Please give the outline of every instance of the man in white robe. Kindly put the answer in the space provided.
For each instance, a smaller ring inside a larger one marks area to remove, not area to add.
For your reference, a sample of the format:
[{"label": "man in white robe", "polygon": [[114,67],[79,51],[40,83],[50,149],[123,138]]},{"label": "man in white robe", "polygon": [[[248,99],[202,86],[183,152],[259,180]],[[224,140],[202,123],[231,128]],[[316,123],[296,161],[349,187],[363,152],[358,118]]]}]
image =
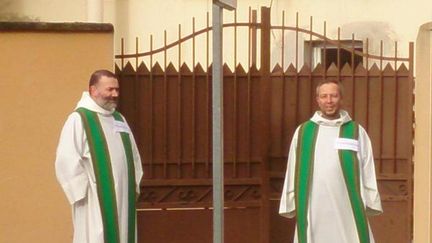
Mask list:
[{"label": "man in white robe", "polygon": [[[136,242],[136,216],[135,201],[139,193],[139,184],[143,174],[139,152],[130,129],[122,115],[115,111],[119,94],[119,86],[117,78],[112,72],[105,70],[98,70],[91,75],[89,86],[89,92],[84,92],[81,99],[78,103],[76,111],[70,114],[62,130],[57,150],[55,165],[57,178],[66,195],[69,202],[72,206],[74,231],[73,243],[101,243],[106,242],[127,243]],[[91,139],[88,134],[82,115],[77,111],[85,111],[99,121],[102,137],[105,137],[106,142],[89,144]],[[107,171],[110,183],[101,179],[100,172],[96,166],[93,151],[101,149],[105,148],[104,156],[107,162]],[[108,223],[102,218],[106,216],[101,211],[101,190],[112,196],[112,210],[107,209],[113,221]],[[116,230],[103,230],[110,223]],[[123,140],[128,141],[128,145]]]},{"label": "man in white robe", "polygon": [[[303,145],[309,142],[299,144],[299,140],[307,140],[301,134],[305,134],[301,125],[296,130],[292,140],[288,157],[288,162],[279,211],[282,216],[290,218],[296,217],[296,227],[294,242],[306,243],[338,243],[375,242],[365,215],[376,215],[382,213],[382,207],[377,186],[371,142],[366,132],[361,126],[357,125],[357,139],[341,138],[341,126],[351,123],[351,119],[347,112],[340,109],[342,101],[342,88],[338,81],[324,81],[317,86],[316,100],[320,108],[307,123],[316,128],[315,132],[310,133],[315,137],[309,139],[312,145],[309,156],[301,154],[306,149]],[[348,165],[354,162],[353,171],[357,171],[358,175],[351,181],[355,182],[350,186],[341,162],[340,151],[353,151],[353,159]],[[312,164],[304,164],[310,169],[298,173],[300,160],[308,157]],[[300,204],[297,197],[302,197],[298,191],[302,183],[307,185]],[[363,239],[359,232],[361,223],[357,220],[363,216],[359,214],[363,214],[364,226]],[[357,209],[356,213],[353,198],[356,191],[358,196]],[[303,205],[304,211],[304,216],[298,216],[299,210]],[[299,175],[310,175],[308,179],[303,178]],[[354,192],[351,196],[346,188]],[[303,235],[298,232],[303,227]],[[301,217],[305,218],[298,223]]]}]

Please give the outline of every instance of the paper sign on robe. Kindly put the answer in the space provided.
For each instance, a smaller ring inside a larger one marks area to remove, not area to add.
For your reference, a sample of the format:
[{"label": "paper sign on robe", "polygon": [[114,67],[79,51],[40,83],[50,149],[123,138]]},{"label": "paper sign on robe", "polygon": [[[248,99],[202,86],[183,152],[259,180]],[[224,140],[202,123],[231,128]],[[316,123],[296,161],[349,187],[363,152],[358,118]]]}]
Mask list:
[{"label": "paper sign on robe", "polygon": [[335,149],[346,150],[350,150],[358,152],[359,150],[359,144],[358,140],[345,138],[337,138],[335,142]]},{"label": "paper sign on robe", "polygon": [[114,121],[114,128],[115,132],[122,132],[131,133],[130,129],[129,128],[126,123],[125,123],[121,121]]}]

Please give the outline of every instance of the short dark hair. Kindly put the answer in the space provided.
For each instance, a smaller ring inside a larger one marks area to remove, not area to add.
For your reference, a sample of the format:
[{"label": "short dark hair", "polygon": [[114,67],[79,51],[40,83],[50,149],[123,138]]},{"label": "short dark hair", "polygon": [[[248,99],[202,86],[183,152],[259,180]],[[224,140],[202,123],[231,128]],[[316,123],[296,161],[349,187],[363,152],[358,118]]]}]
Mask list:
[{"label": "short dark hair", "polygon": [[341,97],[343,97],[344,91],[344,89],[342,83],[335,79],[328,79],[320,81],[316,87],[316,96],[318,96],[319,92],[319,88],[323,85],[332,83],[337,85],[338,87],[339,93]]},{"label": "short dark hair", "polygon": [[96,70],[91,76],[89,82],[89,87],[97,84],[101,77],[105,76],[106,77],[113,78],[117,79],[117,76],[112,72],[108,70],[102,69],[100,70]]}]

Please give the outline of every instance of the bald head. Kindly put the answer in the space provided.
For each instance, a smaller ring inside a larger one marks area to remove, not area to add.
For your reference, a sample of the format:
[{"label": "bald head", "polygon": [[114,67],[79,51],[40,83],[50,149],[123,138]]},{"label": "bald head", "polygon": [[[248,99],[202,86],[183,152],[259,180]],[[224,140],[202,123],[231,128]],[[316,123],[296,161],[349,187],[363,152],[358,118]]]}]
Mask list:
[{"label": "bald head", "polygon": [[316,89],[316,100],[321,112],[322,116],[327,119],[333,120],[339,118],[339,113],[342,103],[342,87],[340,82],[333,80],[324,81],[319,83]]}]

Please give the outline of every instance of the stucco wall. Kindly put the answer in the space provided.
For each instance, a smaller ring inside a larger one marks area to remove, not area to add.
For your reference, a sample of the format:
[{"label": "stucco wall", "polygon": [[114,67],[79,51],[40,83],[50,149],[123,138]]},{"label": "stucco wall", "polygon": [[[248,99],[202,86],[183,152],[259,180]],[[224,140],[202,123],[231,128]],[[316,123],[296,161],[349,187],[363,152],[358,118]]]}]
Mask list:
[{"label": "stucco wall", "polygon": [[50,243],[71,242],[72,234],[71,209],[56,179],[54,167],[55,152],[60,131],[67,116],[73,109],[83,90],[87,89],[88,79],[92,71],[101,68],[112,69],[113,61],[113,31],[111,25],[95,26],[86,27],[87,31],[81,32],[82,26],[71,24],[64,25],[28,26],[0,23],[0,45],[1,49],[0,62],[1,71],[0,86],[0,111],[0,188],[0,242],[45,242]]},{"label": "stucco wall", "polygon": [[[237,21],[248,21],[248,7],[259,10],[261,6],[271,7],[272,24],[281,24],[282,13],[285,9],[285,25],[295,26],[295,13],[299,12],[299,26],[308,29],[310,16],[314,17],[314,30],[323,33],[323,22],[327,21],[327,35],[332,38],[337,38],[337,28],[341,26],[341,39],[351,39],[351,34],[355,33],[356,39],[363,40],[369,38],[369,52],[379,55],[380,49],[380,40],[384,41],[384,55],[394,56],[394,42],[398,41],[398,55],[408,57],[408,43],[416,39],[419,26],[431,20],[432,1],[428,0],[395,1],[391,0],[370,1],[342,0],[330,0],[326,1],[314,0],[309,1],[293,0],[238,0]],[[116,54],[120,53],[120,38],[124,37],[127,52],[135,52],[135,37],[140,37],[139,46],[140,50],[147,50],[150,45],[150,35],[153,34],[153,43],[154,49],[163,46],[164,30],[167,30],[167,38],[169,43],[178,38],[178,24],[182,26],[182,36],[190,34],[192,30],[192,17],[196,18],[196,29],[200,29],[206,26],[206,12],[212,12],[212,0],[169,0],[163,1],[141,0],[103,0],[104,22],[111,23],[115,26],[116,34],[114,41]],[[9,3],[0,7],[0,15],[13,13],[17,16],[26,16],[44,21],[86,21],[87,0],[70,1],[66,0],[2,0]],[[241,38],[247,36],[247,32],[238,31],[239,40],[237,58],[243,64],[247,63],[247,40],[242,42]],[[232,66],[232,43],[234,39],[228,29],[225,33],[225,61]],[[197,39],[196,60],[203,62],[205,58],[204,44]],[[281,31],[272,31],[272,46],[275,50],[281,46]],[[182,60],[191,63],[191,44],[182,45]],[[287,63],[294,60],[292,47],[286,46],[286,52]],[[233,12],[224,11],[224,19],[229,22],[233,22]],[[168,53],[168,57],[176,64],[177,50]],[[285,31],[285,39],[293,41],[295,35]],[[272,58],[273,63],[280,59],[277,53]],[[154,61],[162,60],[163,55],[154,56]],[[302,47],[300,43],[300,64],[302,61]],[[299,35],[301,41],[310,37]]]},{"label": "stucco wall", "polygon": [[[299,26],[309,30],[310,16],[313,16],[313,31],[323,34],[324,20],[327,26],[326,32],[328,37],[337,39],[337,29],[341,26],[341,39],[351,40],[353,32],[358,40],[365,42],[369,38],[369,52],[373,54],[380,54],[380,41],[384,40],[383,50],[384,56],[394,56],[395,50],[395,42],[398,41],[398,57],[408,57],[410,41],[415,41],[419,26],[431,20],[432,1],[425,0],[400,1],[396,3],[390,0],[372,1],[358,1],[334,0],[324,1],[314,0],[310,1],[292,0],[242,0],[238,2],[237,21],[242,22],[248,21],[248,8],[258,9],[258,21],[260,17],[259,11],[261,6],[271,7],[272,25],[282,25],[282,11],[285,11],[285,25],[295,26],[296,12],[299,12]],[[192,32],[192,17],[195,17],[196,25],[196,30],[206,27],[206,12],[210,12],[210,21],[211,23],[212,1],[182,0],[172,0],[161,2],[153,1],[131,0],[116,1],[112,0],[105,0],[105,21],[112,22],[117,30],[115,40],[115,53],[120,54],[120,38],[125,38],[125,48],[128,53],[135,52],[135,37],[139,37],[139,47],[140,51],[149,50],[150,42],[150,35],[153,35],[153,48],[155,49],[163,46],[164,36],[163,30],[167,30],[167,38],[169,44],[178,38],[179,23],[181,26],[181,33],[184,37]],[[237,61],[245,65],[247,61],[247,31],[242,28],[238,28]],[[234,53],[233,48],[234,39],[232,28],[224,30],[224,60],[232,67]],[[285,31],[285,65],[295,61],[295,32]],[[282,40],[281,31],[273,30],[271,36],[271,45],[273,50],[277,50],[271,57],[271,69],[279,59]],[[205,37],[196,40],[196,61],[205,62]],[[182,46],[182,62],[192,63],[192,45],[190,41]],[[303,41],[309,39],[309,35],[299,34],[299,63],[303,63]],[[233,12],[224,11],[224,21],[233,22],[234,16]],[[177,64],[177,48],[168,53],[168,58]],[[154,61],[163,62],[163,54],[152,57]]]},{"label": "stucco wall", "polygon": [[432,242],[432,230],[431,226],[432,214],[432,198],[431,194],[432,188],[432,133],[432,102],[431,104],[432,94],[432,22],[424,25],[420,28],[416,43],[416,61],[417,65],[416,74],[416,85],[415,89],[416,99],[415,105],[416,123],[415,129],[414,180],[414,242]]}]

